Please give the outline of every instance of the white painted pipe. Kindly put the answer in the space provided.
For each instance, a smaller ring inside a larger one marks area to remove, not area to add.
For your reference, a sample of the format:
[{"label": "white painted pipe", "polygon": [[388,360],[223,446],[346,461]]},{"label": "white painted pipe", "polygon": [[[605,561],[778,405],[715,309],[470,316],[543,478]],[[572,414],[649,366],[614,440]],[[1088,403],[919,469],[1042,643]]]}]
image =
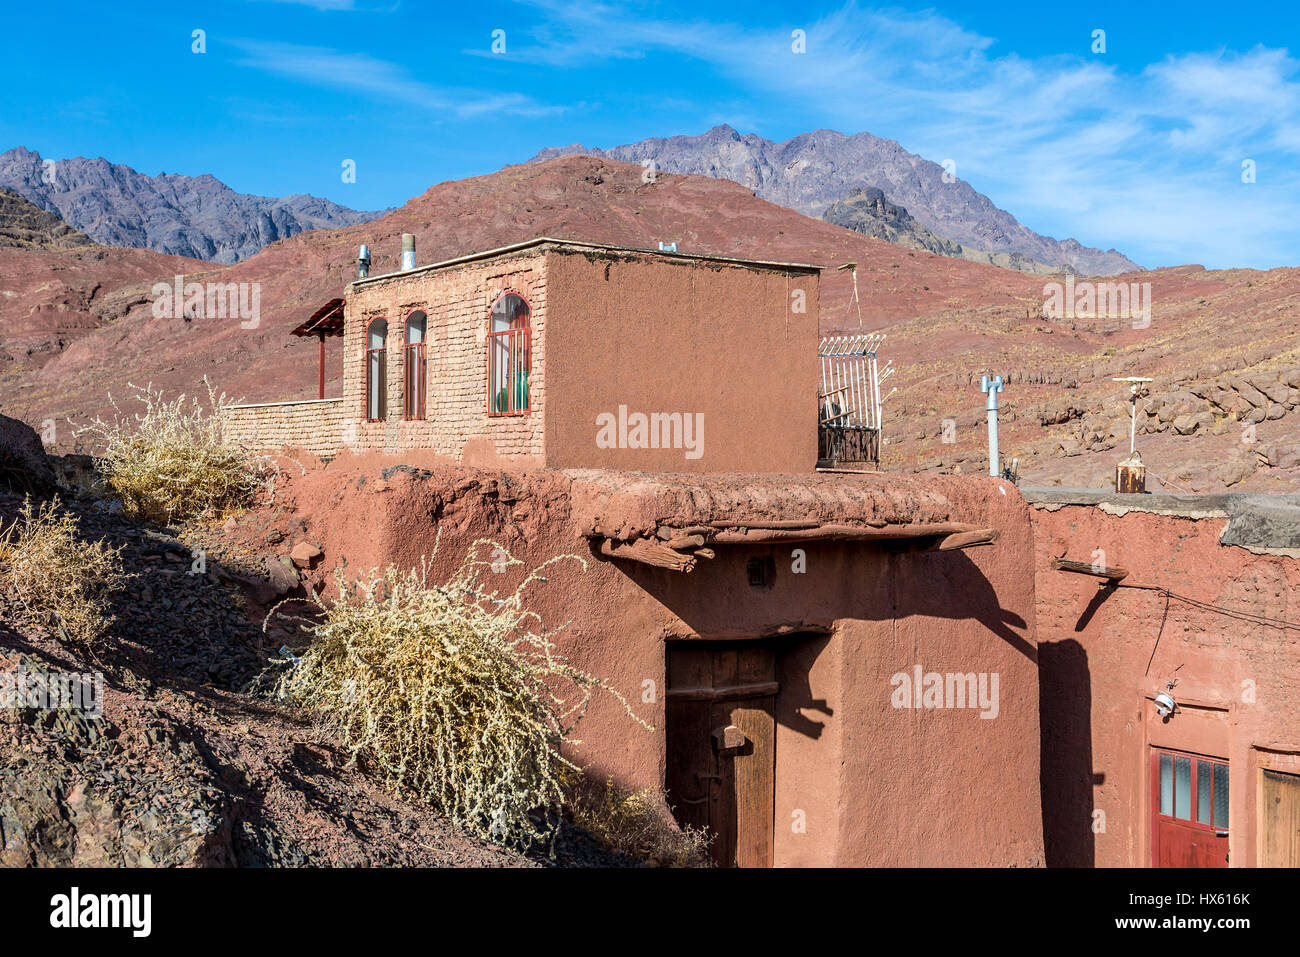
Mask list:
[{"label": "white painted pipe", "polygon": [[1001,477],[998,439],[998,400],[997,396],[1003,389],[1003,382],[999,375],[990,380],[986,374],[981,381],[981,391],[987,393],[986,405],[988,426],[989,464],[989,476]]}]

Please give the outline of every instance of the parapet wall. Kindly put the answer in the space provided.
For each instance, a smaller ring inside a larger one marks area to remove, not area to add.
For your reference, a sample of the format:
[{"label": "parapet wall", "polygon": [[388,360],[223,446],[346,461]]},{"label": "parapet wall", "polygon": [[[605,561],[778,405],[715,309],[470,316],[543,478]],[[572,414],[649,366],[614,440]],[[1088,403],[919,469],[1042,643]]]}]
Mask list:
[{"label": "parapet wall", "polygon": [[226,407],[223,426],[225,437],[255,451],[298,449],[320,456],[334,456],[343,445],[344,416],[342,399],[331,399],[237,405]]}]

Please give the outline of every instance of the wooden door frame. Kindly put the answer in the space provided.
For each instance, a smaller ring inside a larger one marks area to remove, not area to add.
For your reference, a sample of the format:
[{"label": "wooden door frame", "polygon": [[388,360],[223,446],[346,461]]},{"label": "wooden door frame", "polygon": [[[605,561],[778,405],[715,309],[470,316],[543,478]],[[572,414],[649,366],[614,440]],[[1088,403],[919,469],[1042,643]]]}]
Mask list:
[{"label": "wooden door frame", "polygon": [[[759,866],[772,866],[775,850],[776,707],[779,685],[776,679],[777,648],[771,641],[755,638],[717,640],[695,639],[665,642],[665,716],[666,746],[671,749],[676,742],[674,734],[667,729],[677,724],[671,715],[676,706],[693,704],[704,707],[709,716],[703,725],[711,725],[720,720],[730,724],[739,706],[753,712],[766,712],[765,730],[769,737],[766,750],[770,755],[770,765],[766,770],[771,791],[766,797],[771,820],[767,822],[766,836],[768,843],[765,853],[758,853]],[[743,796],[734,779],[736,754],[721,755],[715,748],[712,771],[718,783],[707,788],[705,821],[712,827],[716,840],[724,840],[723,827],[736,829],[728,840],[733,847],[726,854],[727,858],[746,857],[738,852],[744,841],[740,828],[745,815],[742,806]],[[771,668],[771,679],[748,681],[739,678],[736,683],[717,685],[718,652],[753,650],[765,653]],[[706,656],[710,685],[672,686],[673,653],[694,651]],[[676,765],[675,751],[665,755],[665,791],[669,788],[670,778]],[[677,711],[685,726],[698,718],[686,717],[690,709]],[[715,819],[720,804],[727,820]],[[727,799],[720,797],[729,787],[732,791]],[[749,775],[759,770],[759,765],[749,767]],[[719,708],[728,717],[719,720]],[[745,721],[737,719],[736,723],[744,727]]]}]

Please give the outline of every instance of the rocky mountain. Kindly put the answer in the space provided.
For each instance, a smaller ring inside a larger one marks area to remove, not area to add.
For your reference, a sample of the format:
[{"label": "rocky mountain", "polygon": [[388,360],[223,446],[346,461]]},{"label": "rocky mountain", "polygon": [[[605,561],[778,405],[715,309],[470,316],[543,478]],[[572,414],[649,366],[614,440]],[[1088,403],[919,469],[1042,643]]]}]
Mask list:
[{"label": "rocky mountain", "polygon": [[652,138],[608,149],[591,148],[578,144],[541,150],[530,162],[575,154],[597,155],[635,163],[653,162],[656,170],[730,179],[751,189],[760,197],[817,218],[838,201],[868,187],[878,188],[890,202],[905,207],[920,224],[942,237],[994,257],[1005,255],[1007,261],[987,260],[1016,268],[1026,261],[1085,275],[1111,275],[1142,268],[1117,251],[1087,248],[1073,239],[1061,241],[1033,232],[959,178],[946,183],[944,167],[903,149],[896,141],[882,139],[865,132],[847,136],[832,130],[815,130],[778,143],[722,125],[699,136]]},{"label": "rocky mountain", "polygon": [[873,237],[914,249],[922,249],[939,255],[960,258],[1030,273],[1049,274],[1061,272],[1061,268],[1035,262],[1018,253],[990,253],[957,243],[936,234],[915,220],[906,209],[889,202],[882,191],[874,187],[868,187],[832,204],[821,217],[824,221]]},{"label": "rocky mountain", "polygon": [[40,208],[16,193],[0,188],[0,246],[22,247],[73,248],[94,245],[93,240],[64,223],[59,217]]},{"label": "rocky mountain", "polygon": [[307,194],[273,198],[237,193],[211,175],[193,177],[174,174],[146,175],[123,165],[83,157],[47,162],[36,152],[19,147],[0,154],[0,187],[18,194],[98,242],[108,245],[140,248],[224,264],[242,261],[270,243],[313,229],[339,227],[370,221],[387,211],[359,212]]}]

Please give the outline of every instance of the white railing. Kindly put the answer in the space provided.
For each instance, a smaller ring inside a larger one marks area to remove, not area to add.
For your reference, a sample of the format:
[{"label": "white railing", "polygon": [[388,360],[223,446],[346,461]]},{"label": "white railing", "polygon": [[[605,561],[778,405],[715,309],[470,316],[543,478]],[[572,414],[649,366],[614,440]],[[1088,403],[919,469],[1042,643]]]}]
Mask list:
[{"label": "white railing", "polygon": [[883,333],[825,337],[819,344],[818,356],[821,370],[821,388],[819,394],[819,421],[822,426],[872,429],[879,432],[882,426],[882,404],[881,385],[893,373],[892,360],[881,372],[877,360],[877,351],[887,336]]}]

